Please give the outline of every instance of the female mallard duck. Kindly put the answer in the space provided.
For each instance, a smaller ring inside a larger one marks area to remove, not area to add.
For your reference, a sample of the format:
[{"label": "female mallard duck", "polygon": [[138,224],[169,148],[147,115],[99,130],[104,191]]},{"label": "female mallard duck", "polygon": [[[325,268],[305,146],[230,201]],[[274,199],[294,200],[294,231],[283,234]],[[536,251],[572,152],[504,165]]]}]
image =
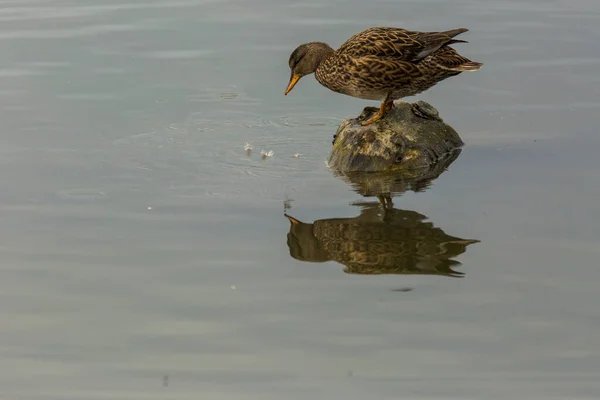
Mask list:
[{"label": "female mallard duck", "polygon": [[432,87],[438,82],[465,71],[476,71],[483,65],[460,55],[448,45],[465,41],[452,38],[469,30],[462,28],[441,32],[419,32],[387,27],[373,27],[359,33],[350,38],[336,51],[324,42],[313,42],[302,44],[293,51],[289,59],[291,77],[285,95],[289,93],[301,77],[314,72],[318,82],[333,91],[362,99],[382,101],[379,111],[362,124],[368,125],[382,118],[385,112],[393,107],[393,100],[415,95]]}]

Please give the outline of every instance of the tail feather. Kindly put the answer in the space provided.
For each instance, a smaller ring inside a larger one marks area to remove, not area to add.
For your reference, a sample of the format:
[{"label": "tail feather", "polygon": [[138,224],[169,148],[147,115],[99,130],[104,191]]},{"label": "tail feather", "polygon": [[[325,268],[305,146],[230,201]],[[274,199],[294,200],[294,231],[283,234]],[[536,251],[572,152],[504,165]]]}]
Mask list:
[{"label": "tail feather", "polygon": [[462,72],[479,70],[483,64],[482,63],[473,61],[461,55],[452,47],[444,46],[433,55],[430,62],[435,63],[440,68],[451,71]]},{"label": "tail feather", "polygon": [[468,29],[466,28],[456,28],[458,29],[448,30],[450,31],[439,32],[451,38],[460,34],[468,31]]},{"label": "tail feather", "polygon": [[480,69],[483,65],[483,63],[476,62],[472,61],[469,61],[454,67],[448,68],[449,70],[456,71],[464,72],[471,71],[476,71]]},{"label": "tail feather", "polygon": [[464,40],[452,39],[449,41],[444,45],[448,45],[456,43],[468,43],[468,41]]},{"label": "tail feather", "polygon": [[453,39],[453,37],[468,31],[468,28],[460,28],[441,32],[423,32],[418,34],[416,40],[421,46],[422,50],[412,58],[412,61],[419,61],[427,57],[442,48],[447,47],[447,45],[454,43],[463,43],[467,41],[457,39]]}]

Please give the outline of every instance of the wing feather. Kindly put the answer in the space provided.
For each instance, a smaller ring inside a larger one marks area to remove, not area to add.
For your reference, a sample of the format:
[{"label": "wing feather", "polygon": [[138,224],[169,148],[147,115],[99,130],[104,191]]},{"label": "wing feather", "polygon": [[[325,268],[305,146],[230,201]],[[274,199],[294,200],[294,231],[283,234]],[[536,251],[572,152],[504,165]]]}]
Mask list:
[{"label": "wing feather", "polygon": [[355,57],[367,56],[368,55],[380,57],[392,57],[402,61],[417,62],[430,55],[445,45],[462,41],[451,38],[468,30],[463,28],[442,32],[425,32],[409,31],[401,28],[379,27],[374,27],[363,31],[353,36],[340,46],[338,52],[346,54]]}]

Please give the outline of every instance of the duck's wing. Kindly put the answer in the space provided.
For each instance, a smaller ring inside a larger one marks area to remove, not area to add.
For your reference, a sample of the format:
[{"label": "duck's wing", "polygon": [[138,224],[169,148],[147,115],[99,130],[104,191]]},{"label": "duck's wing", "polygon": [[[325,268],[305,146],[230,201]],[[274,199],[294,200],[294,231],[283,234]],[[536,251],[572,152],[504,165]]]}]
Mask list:
[{"label": "duck's wing", "polygon": [[444,46],[449,44],[465,41],[453,39],[456,36],[469,30],[462,28],[441,32],[425,32],[409,31],[401,28],[381,27],[374,27],[363,31],[353,36],[340,46],[337,52],[354,57],[370,56],[395,58],[399,61],[417,62],[432,54]]},{"label": "duck's wing", "polygon": [[423,70],[417,65],[413,63],[405,61],[400,61],[393,57],[381,57],[370,55],[354,58],[354,64],[352,70],[352,74],[361,81],[375,88],[384,88],[395,87],[399,85],[408,84],[414,80],[423,76]]},{"label": "duck's wing", "polygon": [[430,76],[435,76],[437,71],[444,70],[459,72],[478,70],[483,64],[469,60],[469,59],[459,54],[453,49],[449,47],[444,47],[422,63],[416,63],[408,61],[402,61],[395,57],[384,57],[369,55],[360,57],[342,56],[352,61],[347,62],[349,72],[355,78],[374,89],[380,89],[397,87],[405,85],[409,85],[416,80]]}]

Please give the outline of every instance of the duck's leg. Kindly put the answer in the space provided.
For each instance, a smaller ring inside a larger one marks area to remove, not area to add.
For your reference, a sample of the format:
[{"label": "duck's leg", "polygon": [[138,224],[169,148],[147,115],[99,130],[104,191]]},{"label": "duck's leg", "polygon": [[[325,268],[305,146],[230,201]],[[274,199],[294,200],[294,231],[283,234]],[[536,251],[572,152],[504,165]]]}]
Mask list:
[{"label": "duck's leg", "polygon": [[388,94],[384,102],[382,102],[379,111],[372,116],[368,119],[362,122],[363,126],[371,124],[377,121],[383,117],[385,113],[389,110],[394,106],[393,100],[390,96],[391,94],[392,93]]}]

